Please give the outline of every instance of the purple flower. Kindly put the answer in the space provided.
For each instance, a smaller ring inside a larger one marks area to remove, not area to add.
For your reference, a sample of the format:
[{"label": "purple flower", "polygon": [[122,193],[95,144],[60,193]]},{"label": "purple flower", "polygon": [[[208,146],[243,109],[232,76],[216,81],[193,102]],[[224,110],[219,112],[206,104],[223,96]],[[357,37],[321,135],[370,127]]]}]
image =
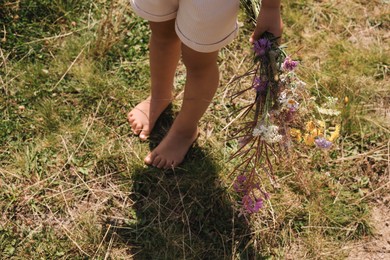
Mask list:
[{"label": "purple flower", "polygon": [[322,149],[327,149],[331,148],[332,144],[333,143],[329,141],[323,137],[319,137],[314,141],[316,145],[316,146]]},{"label": "purple flower", "polygon": [[245,195],[244,197],[243,195],[242,201],[243,207],[247,213],[255,213],[259,211],[263,206],[263,200],[260,198],[255,198],[255,200],[252,199],[249,195]]},{"label": "purple flower", "polygon": [[271,48],[271,43],[268,39],[262,38],[256,41],[255,41],[254,45],[254,49],[255,53],[259,56],[263,56],[266,52],[267,51]]},{"label": "purple flower", "polygon": [[239,175],[237,178],[237,182],[242,183],[246,181],[247,177],[243,175]]},{"label": "purple flower", "polygon": [[253,87],[258,93],[262,93],[262,94],[266,93],[267,88],[269,83],[268,81],[264,81],[257,77],[256,77],[254,81]]},{"label": "purple flower", "polygon": [[242,175],[239,175],[233,185],[234,190],[238,193],[245,192],[246,190],[244,183],[246,180],[247,179],[246,176]]},{"label": "purple flower", "polygon": [[284,61],[282,65],[283,70],[288,71],[293,71],[298,65],[298,61],[296,61],[292,60],[289,56],[287,56]]}]

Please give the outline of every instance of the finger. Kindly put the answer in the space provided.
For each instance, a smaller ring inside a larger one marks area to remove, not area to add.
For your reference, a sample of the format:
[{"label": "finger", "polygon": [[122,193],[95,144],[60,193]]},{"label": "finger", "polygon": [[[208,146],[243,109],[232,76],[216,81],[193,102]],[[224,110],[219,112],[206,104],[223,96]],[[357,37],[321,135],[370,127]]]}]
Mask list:
[{"label": "finger", "polygon": [[250,42],[253,43],[257,40],[260,39],[261,35],[267,30],[265,28],[259,25],[260,26],[256,26],[256,27],[250,38]]}]

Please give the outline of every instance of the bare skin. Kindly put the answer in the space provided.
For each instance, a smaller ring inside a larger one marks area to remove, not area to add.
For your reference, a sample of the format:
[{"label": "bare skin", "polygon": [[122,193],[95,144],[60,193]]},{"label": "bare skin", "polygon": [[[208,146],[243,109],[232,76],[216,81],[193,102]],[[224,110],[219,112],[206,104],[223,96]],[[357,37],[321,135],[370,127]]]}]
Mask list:
[{"label": "bare skin", "polygon": [[219,83],[219,73],[217,63],[218,52],[204,53],[196,52],[182,44],[182,57],[187,70],[187,78],[185,86],[184,97],[182,107],[179,113],[167,135],[163,140],[145,159],[145,163],[160,168],[167,169],[177,167],[183,160],[188,150],[196,139],[198,135],[198,129],[197,125],[200,119],[203,115],[208,107],[215,93]]},{"label": "bare skin", "polygon": [[[259,15],[257,19],[257,24],[255,29],[250,38],[250,42],[253,43],[260,38],[262,34],[266,31],[270,32],[276,37],[281,37],[283,29],[283,22],[281,16],[280,10],[281,0],[263,0]],[[279,44],[282,39],[279,38]]]},{"label": "bare skin", "polygon": [[146,156],[145,161],[146,164],[165,169],[176,167],[182,162],[188,150],[196,139],[198,135],[198,130],[197,125],[200,119],[206,110],[217,89],[219,81],[219,75],[217,63],[218,52],[206,53],[197,52],[181,44],[176,34],[174,27],[174,20],[166,22],[158,23],[149,22],[152,32],[150,43],[151,96],[139,104],[129,113],[128,118],[129,122],[134,133],[139,135],[142,140],[147,139],[157,119],[172,99],[172,88],[176,67],[181,54],[187,70],[187,77],[182,108],[167,135],[159,145],[150,153]]},{"label": "bare skin", "polygon": [[172,89],[175,72],[181,53],[181,43],[174,30],[174,20],[170,20],[170,21],[158,23],[150,22],[152,33],[150,40],[150,60],[151,82],[151,95],[146,99],[137,105],[128,115],[128,120],[134,134],[139,135],[141,140],[146,140],[149,136],[153,128],[156,121],[160,115],[166,108],[172,100]]},{"label": "bare skin", "polygon": [[161,114],[167,107],[171,101],[171,99],[164,99],[160,100],[152,99],[150,95],[148,98],[137,105],[128,115],[128,122],[130,123],[132,130],[134,134],[139,135],[140,140],[147,140],[153,128],[156,121]]}]

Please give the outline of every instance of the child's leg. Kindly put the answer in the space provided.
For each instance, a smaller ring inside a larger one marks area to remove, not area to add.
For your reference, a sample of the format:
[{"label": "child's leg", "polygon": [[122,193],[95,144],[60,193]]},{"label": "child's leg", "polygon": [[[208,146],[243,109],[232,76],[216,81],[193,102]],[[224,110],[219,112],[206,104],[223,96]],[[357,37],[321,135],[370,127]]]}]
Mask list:
[{"label": "child's leg", "polygon": [[184,158],[188,150],[197,137],[198,133],[197,125],[200,119],[205,112],[215,93],[219,83],[219,73],[217,63],[218,51],[207,53],[203,53],[195,51],[182,44],[182,57],[187,70],[187,78],[185,87],[184,98],[181,110],[168,133],[161,143],[145,158],[145,163],[161,168],[169,168],[178,166]]},{"label": "child's leg", "polygon": [[181,50],[181,43],[175,31],[175,20],[171,20],[164,22],[150,22],[150,27],[152,32],[150,40],[150,60],[151,82],[151,95],[135,107],[128,115],[128,120],[134,133],[139,135],[142,140],[147,139],[156,121],[160,115],[170,103],[172,99],[172,90],[174,77]]}]

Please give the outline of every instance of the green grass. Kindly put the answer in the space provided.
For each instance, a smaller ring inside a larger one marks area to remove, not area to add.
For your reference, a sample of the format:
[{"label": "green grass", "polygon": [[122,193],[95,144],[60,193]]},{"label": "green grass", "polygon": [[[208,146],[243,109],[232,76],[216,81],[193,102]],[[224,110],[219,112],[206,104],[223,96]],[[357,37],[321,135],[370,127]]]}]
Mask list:
[{"label": "green grass", "polygon": [[[229,157],[236,148],[236,141],[224,141],[235,125],[227,125],[235,118],[230,115],[244,100],[231,101],[227,96],[235,90],[228,83],[232,75],[242,74],[250,65],[250,47],[247,40],[252,28],[244,13],[239,17],[244,24],[237,39],[220,53],[221,86],[210,108],[200,123],[201,135],[181,167],[174,171],[163,171],[144,166],[143,158],[163,137],[179,108],[179,99],[162,115],[150,142],[142,142],[132,135],[125,117],[131,108],[148,95],[149,80],[147,46],[149,32],[147,24],[123,6],[128,1],[114,1],[114,5],[101,1],[41,1],[6,1],[0,9],[0,38],[5,39],[0,46],[0,211],[0,257],[15,259],[106,259],[252,259],[279,259],[284,257],[310,259],[341,259],[349,252],[343,247],[350,241],[357,240],[372,233],[369,222],[371,192],[376,194],[387,190],[376,191],[388,170],[388,152],[389,126],[386,120],[389,97],[389,59],[385,36],[389,28],[389,18],[385,15],[390,6],[382,1],[373,1],[367,4],[360,1],[287,1],[282,5],[285,25],[284,38],[289,53],[296,54],[303,62],[299,72],[314,94],[331,95],[343,100],[347,95],[349,102],[342,106],[342,136],[330,154],[303,148],[285,164],[278,165],[277,174],[281,188],[271,190],[271,199],[262,212],[250,219],[238,216],[237,196],[230,187],[234,176],[228,176],[237,161],[230,161]],[[184,69],[180,64],[174,88],[179,92],[183,89]],[[112,28],[111,34],[101,34]]]}]

